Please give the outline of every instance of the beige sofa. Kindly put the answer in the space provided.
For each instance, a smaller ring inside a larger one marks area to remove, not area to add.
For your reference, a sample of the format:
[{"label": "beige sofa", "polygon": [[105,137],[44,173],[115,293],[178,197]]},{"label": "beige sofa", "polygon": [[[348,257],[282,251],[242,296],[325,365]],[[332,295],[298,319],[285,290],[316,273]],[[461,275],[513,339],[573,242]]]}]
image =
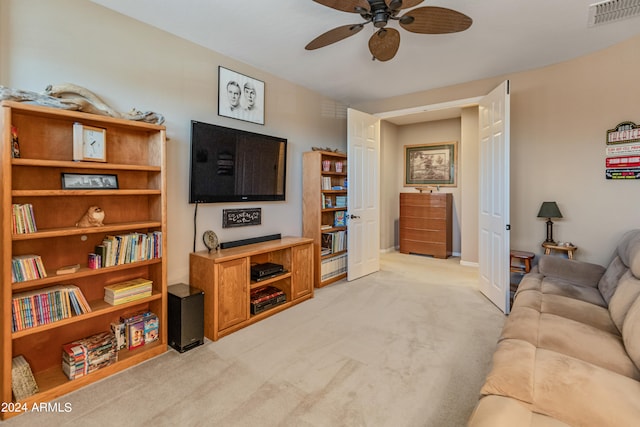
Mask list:
[{"label": "beige sofa", "polygon": [[640,229],[625,233],[607,269],[601,266],[554,256],[543,256],[538,264],[520,283],[511,313],[506,321],[494,355],[492,368],[481,391],[481,398],[469,421],[471,427],[536,426],[640,426]]}]

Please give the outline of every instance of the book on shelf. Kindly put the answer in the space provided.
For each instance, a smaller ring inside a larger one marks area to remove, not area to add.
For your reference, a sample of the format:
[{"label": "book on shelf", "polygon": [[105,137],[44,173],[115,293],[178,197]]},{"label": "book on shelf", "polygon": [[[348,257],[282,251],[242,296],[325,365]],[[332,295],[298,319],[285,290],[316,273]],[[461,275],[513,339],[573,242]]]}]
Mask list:
[{"label": "book on shelf", "polygon": [[344,211],[336,211],[334,214],[334,226],[337,227],[342,227],[346,226],[346,212]]},{"label": "book on shelf", "polygon": [[77,272],[80,268],[80,264],[73,264],[75,265],[70,265],[58,268],[56,271],[57,276],[58,275],[71,274]]},{"label": "book on shelf", "polygon": [[116,340],[114,334],[110,332],[103,332],[63,345],[62,350],[62,368],[64,372],[70,380],[76,379],[102,368],[110,365],[116,362],[118,354]]},{"label": "book on shelf", "polygon": [[11,382],[13,395],[16,401],[19,401],[31,396],[39,392],[39,389],[32,372],[30,365],[22,355],[18,355],[12,359]]},{"label": "book on shelf", "polygon": [[345,253],[334,257],[325,259],[321,261],[321,282],[343,274],[347,272],[347,254]]},{"label": "book on shelf", "polygon": [[12,257],[12,283],[21,282],[47,277],[47,274],[40,255],[30,254],[25,254]]},{"label": "book on shelf", "polygon": [[110,326],[111,326],[111,330],[115,337],[117,350],[125,349],[127,348],[126,335],[126,326],[124,322],[112,322]]},{"label": "book on shelf", "polygon": [[112,305],[116,305],[125,303],[148,297],[152,295],[152,281],[144,278],[137,278],[110,285],[104,287],[104,301]]},{"label": "book on shelf", "polygon": [[152,313],[144,318],[144,340],[146,344],[159,340],[159,321],[157,315]]},{"label": "book on shelf", "polygon": [[34,327],[51,323],[77,315],[88,313],[92,311],[91,307],[80,289],[74,285],[59,285],[50,287],[18,293],[15,293],[12,298],[12,331],[14,332]]},{"label": "book on shelf", "polygon": [[342,208],[347,206],[347,196],[343,195],[336,195],[335,198],[335,207],[338,208]]},{"label": "book on shelf", "polygon": [[332,188],[332,184],[331,177],[325,176],[326,177],[322,177],[321,188],[323,190],[331,190]]},{"label": "book on shelf", "polygon": [[33,209],[33,204],[12,204],[12,229],[14,234],[24,234],[33,233],[37,231]]},{"label": "book on shelf", "polygon": [[320,230],[325,230],[333,228],[333,226],[329,224],[322,224],[320,228],[322,229]]},{"label": "book on shelf", "polygon": [[141,321],[127,324],[128,349],[130,350],[143,346],[145,344],[144,335],[144,320],[139,320]]}]

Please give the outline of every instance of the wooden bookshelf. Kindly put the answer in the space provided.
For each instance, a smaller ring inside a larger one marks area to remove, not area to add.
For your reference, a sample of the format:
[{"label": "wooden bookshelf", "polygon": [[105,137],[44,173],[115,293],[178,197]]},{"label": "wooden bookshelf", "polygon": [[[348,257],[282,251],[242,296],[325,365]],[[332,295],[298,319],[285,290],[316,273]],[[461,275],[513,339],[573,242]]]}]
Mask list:
[{"label": "wooden bookshelf", "polygon": [[[87,268],[87,256],[108,235],[162,232],[161,245],[166,253],[166,205],[165,126],[5,101],[1,105],[0,123],[2,146],[0,157],[2,188],[0,271],[2,279],[1,303],[0,370],[2,402],[12,402],[11,373],[12,358],[22,354],[29,363],[40,392],[17,403],[30,405],[51,400],[165,352],[167,348],[167,309],[166,256],[97,269]],[[159,340],[131,351],[120,349],[116,363],[75,380],[68,380],[61,368],[62,345],[110,329],[110,323],[118,320],[122,314],[141,310],[152,310],[159,318]],[[18,331],[12,332],[12,297],[14,293],[45,288],[58,284],[72,284],[79,287],[92,308],[91,312]],[[106,162],[73,161],[73,126],[75,122],[106,129]],[[153,283],[152,295],[129,303],[113,306],[103,302],[104,286],[138,277],[150,279]],[[98,174],[118,175],[118,189],[62,189],[61,173]],[[41,256],[48,276],[38,279],[12,283],[12,256],[34,253]],[[17,234],[12,233],[12,204],[32,204],[37,229],[35,233]],[[105,212],[104,227],[77,228],[75,224],[90,206],[98,206]],[[12,158],[11,126],[17,129],[20,157]],[[57,268],[80,263],[81,268],[75,273],[56,275]],[[3,420],[20,412],[1,413]]]},{"label": "wooden bookshelf", "polygon": [[[336,207],[336,196],[347,198],[347,158],[346,154],[324,151],[311,151],[303,154],[303,235],[314,240],[314,286],[319,288],[342,279],[346,277],[346,258],[347,254],[346,243],[347,225],[335,226],[335,212],[343,212],[346,218],[348,208],[346,203],[342,206]],[[328,254],[322,255],[322,244],[323,234],[338,232],[344,234],[344,250],[333,250]],[[344,271],[327,273],[328,269],[332,269],[334,264]],[[342,163],[342,169],[336,168],[337,163]],[[331,200],[331,204],[327,204],[327,200]],[[330,183],[328,189],[326,183]]]}]

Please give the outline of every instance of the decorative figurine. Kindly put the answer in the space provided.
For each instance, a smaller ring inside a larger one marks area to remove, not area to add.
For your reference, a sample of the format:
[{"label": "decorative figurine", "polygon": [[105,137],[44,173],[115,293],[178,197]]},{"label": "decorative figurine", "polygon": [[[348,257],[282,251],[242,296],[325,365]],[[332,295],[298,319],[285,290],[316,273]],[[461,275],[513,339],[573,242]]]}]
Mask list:
[{"label": "decorative figurine", "polygon": [[91,206],[78,222],[76,223],[76,227],[82,228],[89,227],[100,227],[104,225],[103,221],[105,214],[103,210],[97,206]]}]

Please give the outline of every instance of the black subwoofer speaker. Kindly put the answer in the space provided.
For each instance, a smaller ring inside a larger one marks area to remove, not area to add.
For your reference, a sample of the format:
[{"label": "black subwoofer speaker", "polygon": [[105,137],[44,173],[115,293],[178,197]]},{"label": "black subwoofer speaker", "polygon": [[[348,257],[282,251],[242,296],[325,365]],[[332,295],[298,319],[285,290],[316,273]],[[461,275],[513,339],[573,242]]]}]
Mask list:
[{"label": "black subwoofer speaker", "polygon": [[169,345],[181,353],[191,349],[204,343],[204,292],[187,284],[182,283],[168,286],[168,337]]}]

